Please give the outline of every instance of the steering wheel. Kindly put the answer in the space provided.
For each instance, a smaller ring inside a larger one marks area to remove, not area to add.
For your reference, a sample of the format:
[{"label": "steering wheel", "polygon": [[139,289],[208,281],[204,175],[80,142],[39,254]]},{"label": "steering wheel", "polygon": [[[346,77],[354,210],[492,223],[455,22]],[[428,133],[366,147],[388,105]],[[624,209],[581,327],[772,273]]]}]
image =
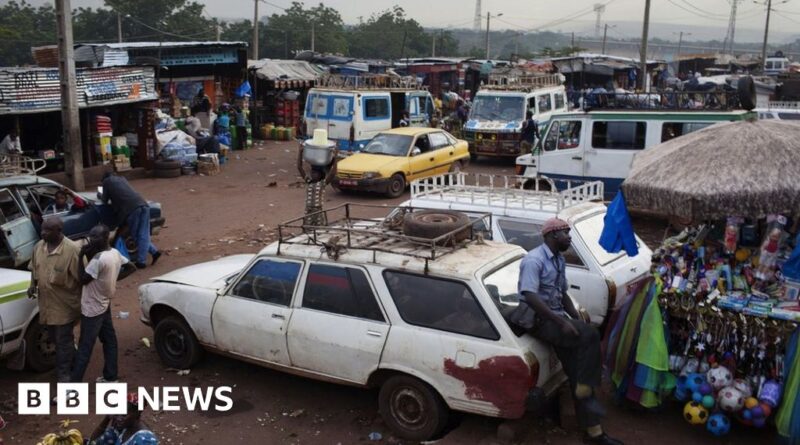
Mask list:
[{"label": "steering wheel", "polygon": [[251,286],[252,293],[258,300],[268,302],[273,302],[288,294],[285,282],[277,280],[273,280],[267,277],[259,276],[254,276]]}]

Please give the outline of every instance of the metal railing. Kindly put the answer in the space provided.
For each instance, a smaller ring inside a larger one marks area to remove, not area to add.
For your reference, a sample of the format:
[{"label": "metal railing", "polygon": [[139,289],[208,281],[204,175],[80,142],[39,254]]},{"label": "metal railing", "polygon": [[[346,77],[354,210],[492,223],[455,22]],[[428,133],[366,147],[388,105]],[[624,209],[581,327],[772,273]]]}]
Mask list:
[{"label": "metal railing", "polygon": [[[403,234],[403,221],[406,214],[421,210],[431,210],[418,207],[387,207],[375,205],[345,203],[338,206],[309,214],[278,224],[278,254],[280,255],[284,245],[318,246],[332,258],[336,259],[345,252],[351,250],[369,251],[373,253],[373,262],[377,262],[376,253],[383,253],[407,256],[427,260],[434,260],[446,254],[451,253],[480,238],[472,221],[434,238],[427,238]],[[379,209],[390,212],[388,217],[381,218],[372,218],[358,215],[368,209]],[[491,228],[491,213],[477,214],[477,218],[486,220]],[[316,225],[309,222],[324,214],[325,225]]]},{"label": "metal railing", "polygon": [[46,162],[44,159],[32,158],[22,155],[14,153],[0,155],[0,177],[5,177],[23,175],[35,175],[46,167]]},{"label": "metal railing", "polygon": [[488,84],[481,86],[481,89],[498,90],[529,91],[549,87],[556,87],[563,84],[560,74],[536,75],[525,74],[523,75],[497,74],[490,74]]},{"label": "metal railing", "polygon": [[601,181],[587,181],[554,179],[541,176],[535,177],[456,172],[420,179],[411,182],[411,199],[434,200],[521,209],[557,211],[583,203],[603,200],[604,186]]},{"label": "metal railing", "polygon": [[617,93],[612,91],[604,93],[581,93],[568,95],[568,99],[573,106],[580,99],[581,107],[586,110],[644,110],[703,111],[727,111],[744,109],[741,103],[738,91],[718,91],[692,92],[684,91],[653,93]]}]

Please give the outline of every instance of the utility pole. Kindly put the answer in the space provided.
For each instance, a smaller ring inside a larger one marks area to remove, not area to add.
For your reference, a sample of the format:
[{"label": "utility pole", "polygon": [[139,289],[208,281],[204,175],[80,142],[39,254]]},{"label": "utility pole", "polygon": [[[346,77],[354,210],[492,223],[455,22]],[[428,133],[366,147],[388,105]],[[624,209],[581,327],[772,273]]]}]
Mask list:
[{"label": "utility pole", "polygon": [[122,43],[122,25],[121,16],[120,12],[117,12],[117,25],[118,43]]},{"label": "utility pole", "polygon": [[432,33],[432,52],[431,57],[435,57],[436,55],[436,32]]},{"label": "utility pole", "polygon": [[574,54],[575,42],[575,34],[573,31],[571,34],[571,42],[570,51],[570,55],[572,55]]},{"label": "utility pole", "polygon": [[767,0],[767,8],[766,21],[762,48],[761,55],[762,70],[764,70],[766,65],[766,57],[768,38],[769,26],[771,10],[771,0]]},{"label": "utility pole", "polygon": [[650,14],[650,6],[651,2],[650,0],[646,0],[645,5],[645,9],[643,27],[641,47],[641,89],[645,90],[647,83],[647,48]]},{"label": "utility pole", "polygon": [[61,99],[61,113],[63,133],[63,145],[65,160],[66,174],[73,189],[79,191],[84,190],[83,160],[76,88],[76,77],[74,56],[72,22],[72,11],[69,0],[55,0],[58,41],[60,93]]},{"label": "utility pole", "polygon": [[316,23],[312,22],[311,27],[311,51],[314,52],[315,50],[315,24]]},{"label": "utility pole", "polygon": [[490,20],[491,16],[489,12],[487,12],[487,25],[485,41],[486,53],[486,59],[489,60],[490,58]]},{"label": "utility pole", "polygon": [[216,39],[218,42],[221,41],[221,27],[218,23],[216,26]]},{"label": "utility pole", "polygon": [[253,26],[252,49],[252,58],[255,60],[259,60],[259,33],[258,26],[259,28],[258,6],[259,0],[254,0],[254,17]]},{"label": "utility pole", "polygon": [[677,58],[679,62],[682,46],[682,38],[685,32],[681,31],[679,33],[679,40],[678,44],[676,60]]},{"label": "utility pole", "polygon": [[608,24],[606,23],[604,27],[603,37],[602,44],[602,54],[606,54],[606,46],[607,36]]}]

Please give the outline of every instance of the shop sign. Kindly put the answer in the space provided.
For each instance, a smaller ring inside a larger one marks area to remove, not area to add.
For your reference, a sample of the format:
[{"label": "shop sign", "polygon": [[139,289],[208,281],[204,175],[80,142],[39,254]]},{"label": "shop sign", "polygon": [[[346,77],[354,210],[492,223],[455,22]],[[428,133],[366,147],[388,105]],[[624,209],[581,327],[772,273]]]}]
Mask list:
[{"label": "shop sign", "polygon": [[[111,67],[107,68],[83,69],[76,71],[76,88],[79,108],[145,101],[157,99],[154,81],[154,71],[152,67]],[[59,111],[61,105],[59,75],[58,69],[32,68],[13,68],[11,69],[0,69],[0,114],[10,114]]]},{"label": "shop sign", "polygon": [[214,51],[165,54],[160,57],[161,65],[166,66],[197,65],[238,63],[238,56],[236,50],[212,50]]}]

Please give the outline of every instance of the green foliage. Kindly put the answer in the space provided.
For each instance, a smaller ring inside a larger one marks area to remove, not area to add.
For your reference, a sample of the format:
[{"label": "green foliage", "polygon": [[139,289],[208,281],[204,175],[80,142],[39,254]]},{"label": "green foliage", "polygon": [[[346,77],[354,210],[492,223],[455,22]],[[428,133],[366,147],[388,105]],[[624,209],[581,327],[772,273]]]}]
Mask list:
[{"label": "green foliage", "polygon": [[367,58],[376,58],[391,59],[395,58],[429,56],[431,52],[432,39],[415,20],[407,18],[402,7],[395,6],[390,10],[386,10],[371,16],[366,21],[362,21],[350,30],[347,37],[350,49],[350,55]]},{"label": "green foliage", "polygon": [[47,5],[36,8],[24,1],[12,0],[0,8],[0,66],[10,66],[32,64],[31,47],[56,43],[55,11],[52,5]]}]

